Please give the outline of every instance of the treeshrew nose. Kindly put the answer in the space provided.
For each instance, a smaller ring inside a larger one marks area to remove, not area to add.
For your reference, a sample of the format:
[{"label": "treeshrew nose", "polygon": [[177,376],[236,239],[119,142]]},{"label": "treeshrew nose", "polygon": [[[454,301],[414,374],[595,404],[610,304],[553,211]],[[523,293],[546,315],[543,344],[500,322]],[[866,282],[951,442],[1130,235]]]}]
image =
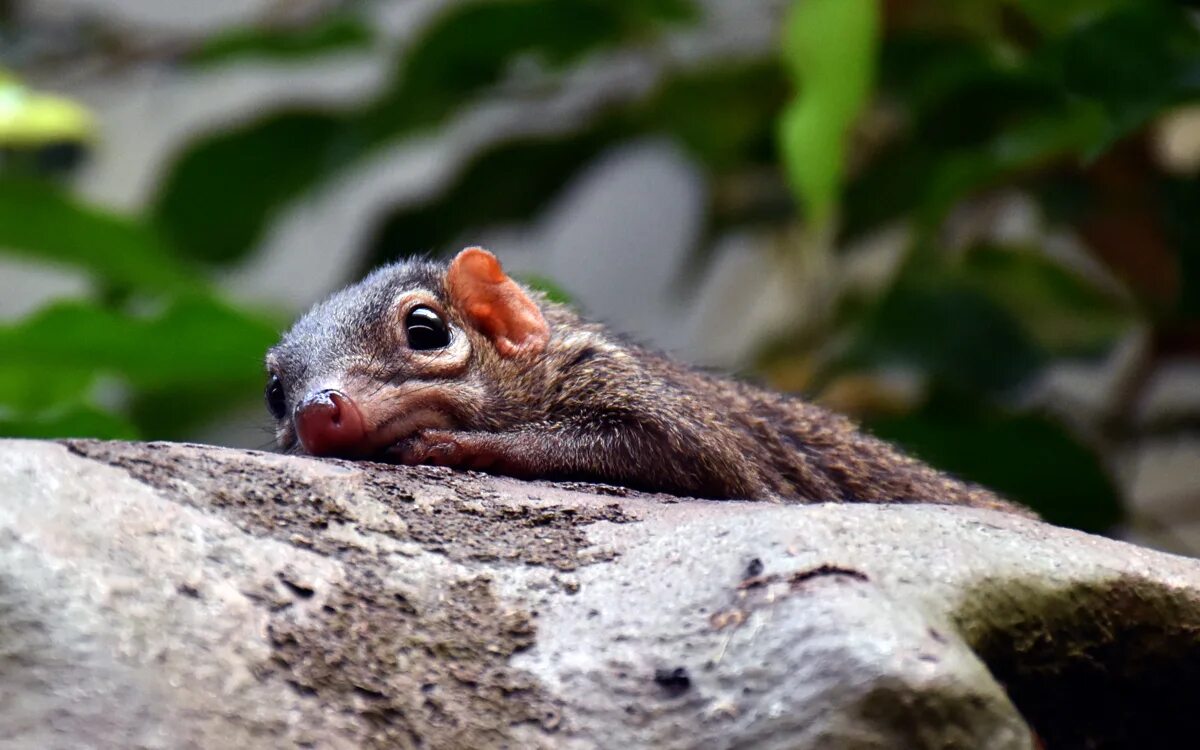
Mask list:
[{"label": "treeshrew nose", "polygon": [[324,390],[309,395],[297,406],[293,418],[298,437],[306,453],[316,456],[354,456],[360,454],[366,442],[366,426],[360,410],[350,397],[338,390]]}]

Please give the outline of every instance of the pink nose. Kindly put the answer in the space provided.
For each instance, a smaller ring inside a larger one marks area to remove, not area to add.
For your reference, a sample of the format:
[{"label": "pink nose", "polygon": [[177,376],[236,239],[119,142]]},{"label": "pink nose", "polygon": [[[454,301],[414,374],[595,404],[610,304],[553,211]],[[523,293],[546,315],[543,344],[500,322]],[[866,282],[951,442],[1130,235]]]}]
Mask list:
[{"label": "pink nose", "polygon": [[297,406],[293,418],[297,434],[306,453],[316,456],[355,456],[362,452],[366,443],[366,428],[362,414],[352,399],[337,390],[325,390],[310,395]]}]

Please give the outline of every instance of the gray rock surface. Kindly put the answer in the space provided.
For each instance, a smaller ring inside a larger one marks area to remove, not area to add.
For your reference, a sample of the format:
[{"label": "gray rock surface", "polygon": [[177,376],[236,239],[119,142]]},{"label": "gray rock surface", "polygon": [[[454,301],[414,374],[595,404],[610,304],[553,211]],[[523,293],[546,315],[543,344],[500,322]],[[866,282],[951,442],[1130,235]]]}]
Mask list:
[{"label": "gray rock surface", "polygon": [[0,748],[432,747],[437,748],[1030,748],[1032,724],[1050,747],[1157,747],[1200,717],[1200,563],[1003,514],[938,506],[780,505],[682,500],[595,486],[530,483],[481,475],[316,460],[190,445],[0,440]]}]

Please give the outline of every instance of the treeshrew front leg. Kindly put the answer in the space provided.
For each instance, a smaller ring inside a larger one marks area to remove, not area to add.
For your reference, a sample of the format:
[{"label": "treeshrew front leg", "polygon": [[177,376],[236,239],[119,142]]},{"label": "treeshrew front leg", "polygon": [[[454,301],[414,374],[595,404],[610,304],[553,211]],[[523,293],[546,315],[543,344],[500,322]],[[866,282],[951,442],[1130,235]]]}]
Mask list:
[{"label": "treeshrew front leg", "polygon": [[553,475],[585,470],[575,458],[577,436],[569,436],[565,445],[562,430],[551,433],[528,430],[512,432],[455,431],[447,430],[425,430],[400,442],[389,450],[389,455],[399,462],[409,465],[430,464],[462,469],[486,470],[523,478]]},{"label": "treeshrew front leg", "polygon": [[705,497],[767,497],[771,492],[753,476],[746,476],[716,462],[699,447],[700,441],[668,437],[628,426],[620,429],[583,428],[565,424],[503,432],[425,430],[401,442],[388,451],[393,460],[409,465],[426,464],[487,471],[520,478],[569,479],[622,484],[639,489]]}]

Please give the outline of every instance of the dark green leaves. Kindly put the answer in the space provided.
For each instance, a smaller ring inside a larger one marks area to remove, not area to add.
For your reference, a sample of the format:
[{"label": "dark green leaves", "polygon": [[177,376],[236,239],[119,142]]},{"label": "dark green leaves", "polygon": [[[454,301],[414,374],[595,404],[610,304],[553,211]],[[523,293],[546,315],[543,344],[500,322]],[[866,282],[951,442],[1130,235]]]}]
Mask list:
[{"label": "dark green leaves", "polygon": [[1046,363],[1046,357],[1015,320],[987,297],[967,288],[958,280],[936,279],[914,280],[895,286],[871,311],[855,324],[853,342],[841,363],[842,368],[871,370],[898,367],[911,369],[964,390],[994,394],[1010,391]]},{"label": "dark green leaves", "polygon": [[[904,103],[911,126],[849,187],[849,222],[852,233],[860,231],[862,222],[877,223],[915,209],[926,231],[934,229],[957,202],[1002,183],[1017,181],[1063,163],[1085,166],[1169,106],[1200,95],[1200,32],[1187,12],[1174,3],[1157,0],[1136,3],[1084,0],[1064,4],[1026,3],[1042,36],[1029,50],[1005,48],[1009,39],[991,39],[988,44],[971,43],[951,35],[901,30],[884,43],[881,67],[884,96]],[[871,197],[881,190],[887,195],[900,180],[908,189],[881,207]]]},{"label": "dark green leaves", "polygon": [[274,112],[253,123],[193,144],[167,176],[154,212],[156,222],[187,256],[211,263],[227,263],[244,257],[261,237],[270,220],[313,185],[361,162],[383,145],[437,125],[472,104],[482,92],[503,79],[518,60],[527,56],[554,68],[601,48],[652,34],[662,25],[690,19],[692,5],[682,0],[657,0],[648,3],[593,0],[503,0],[454,5],[430,26],[407,55],[397,61],[394,79],[373,102],[335,115],[313,111]]},{"label": "dark green leaves", "polygon": [[[193,403],[210,419],[243,402],[260,387],[263,354],[276,338],[276,326],[262,317],[222,303],[208,290],[208,283],[177,258],[166,241],[144,223],[86,205],[51,184],[0,179],[0,247],[5,252],[79,270],[95,281],[96,291],[92,299],[57,302],[23,320],[0,323],[0,435],[46,437],[70,435],[120,437],[144,435],[145,420],[136,419],[128,403],[145,393],[169,393],[181,398],[198,388],[209,389],[209,401]],[[185,409],[185,405],[174,405],[173,414]]]},{"label": "dark green leaves", "polygon": [[335,14],[311,26],[305,25],[295,28],[253,28],[235,29],[205,40],[198,49],[189,55],[189,60],[196,65],[214,65],[242,59],[267,59],[277,61],[307,61],[317,55],[366,49],[373,42],[373,35],[369,26],[361,19],[347,15]]},{"label": "dark green leaves", "polygon": [[344,143],[347,156],[357,153],[356,145],[346,142],[347,134],[338,118],[329,114],[286,113],[197,144],[178,161],[153,210],[156,223],[179,250],[191,259],[215,265],[241,259],[261,238],[269,220],[306,186],[340,166],[336,159],[339,144]]},{"label": "dark green leaves", "polygon": [[219,383],[241,385],[261,379],[263,355],[278,335],[274,325],[206,297],[184,297],[170,304],[165,310],[148,316],[123,314],[81,302],[65,302],[46,309],[20,323],[0,326],[0,359],[59,373],[103,373],[119,375],[136,385],[158,387],[197,383]]},{"label": "dark green leaves", "polygon": [[[87,302],[63,302],[19,322],[0,327],[0,434],[29,436],[82,435],[130,437],[142,434],[119,403],[142,392],[173,395],[158,416],[167,425],[194,411],[210,418],[257,396],[262,380],[262,356],[277,337],[275,325],[206,297],[183,297],[155,314],[137,315],[116,312]],[[102,407],[96,403],[105,390],[117,401]],[[188,397],[202,391],[205,400]]]},{"label": "dark green leaves", "polygon": [[[1099,530],[1118,516],[1115,493],[1097,449],[1043,416],[1020,411],[1018,396],[1050,367],[1084,357],[1097,359],[1133,330],[1154,326],[1156,339],[1177,347],[1194,332],[1200,276],[1200,190],[1195,176],[1164,177],[1150,155],[1148,126],[1179,103],[1200,100],[1200,33],[1193,13],[1167,0],[1071,0],[1053,3],[1032,1],[965,4],[913,3],[894,9],[881,51],[879,99],[895,109],[893,130],[849,183],[842,196],[842,242],[899,224],[915,229],[898,272],[876,297],[843,306],[827,331],[818,380],[900,368],[926,387],[905,417],[865,416],[884,436],[905,442],[929,461],[1010,493],[1060,522]],[[948,222],[987,225],[975,212],[999,206],[997,216],[1013,216],[992,190],[1023,201],[1022,238],[1001,244],[986,230],[951,250],[945,246]],[[1105,423],[1105,442],[1132,441],[1127,429]],[[1066,254],[1047,253],[1052,237],[1070,240]],[[802,185],[796,195],[807,205],[811,199]],[[1133,406],[1112,404],[1119,413]]]},{"label": "dark green leaves", "polygon": [[138,222],[85,205],[69,197],[56,187],[38,182],[0,179],[0,251],[79,268],[110,284],[122,287],[162,290],[194,289],[198,284],[186,267],[175,258],[153,230]]},{"label": "dark green leaves", "polygon": [[1121,513],[1116,487],[1093,450],[1048,417],[979,406],[969,400],[937,398],[910,416],[874,419],[870,424],[875,435],[902,445],[917,456],[945,470],[980,483],[1035,509],[1050,522],[1093,531],[1105,531],[1120,519]]},{"label": "dark green leaves", "polygon": [[979,248],[955,262],[938,267],[910,266],[886,293],[861,309],[853,309],[844,323],[850,342],[836,363],[837,370],[905,367],[957,390],[996,398],[1024,385],[1057,356],[1093,356],[1107,351],[1137,320],[1129,301],[1097,289],[1091,282],[1032,248]]},{"label": "dark green leaves", "polygon": [[1101,146],[1110,144],[1142,124],[1165,107],[1186,97],[1200,95],[1200,82],[1192,79],[1200,59],[1200,35],[1193,19],[1179,6],[1149,1],[1107,14],[1067,35],[1051,48],[1048,63],[1058,70],[1062,87],[1068,96],[1090,102],[1101,109],[1108,123],[1103,143],[1093,145],[1088,156],[1097,155]]},{"label": "dark green leaves", "polygon": [[1050,258],[1041,250],[1034,248],[998,248],[980,247],[969,253],[953,271],[960,287],[986,299],[1018,323],[1032,345],[1051,355],[1091,355],[1106,351],[1121,336],[1129,332],[1136,321],[1136,311],[1131,300],[1115,291],[1102,289],[1089,279]]},{"label": "dark green leaves", "polygon": [[47,408],[15,415],[0,405],[0,436],[10,437],[47,439],[69,437],[83,437],[105,439],[134,439],[140,436],[138,431],[127,421],[108,412],[84,403],[55,404]]}]

